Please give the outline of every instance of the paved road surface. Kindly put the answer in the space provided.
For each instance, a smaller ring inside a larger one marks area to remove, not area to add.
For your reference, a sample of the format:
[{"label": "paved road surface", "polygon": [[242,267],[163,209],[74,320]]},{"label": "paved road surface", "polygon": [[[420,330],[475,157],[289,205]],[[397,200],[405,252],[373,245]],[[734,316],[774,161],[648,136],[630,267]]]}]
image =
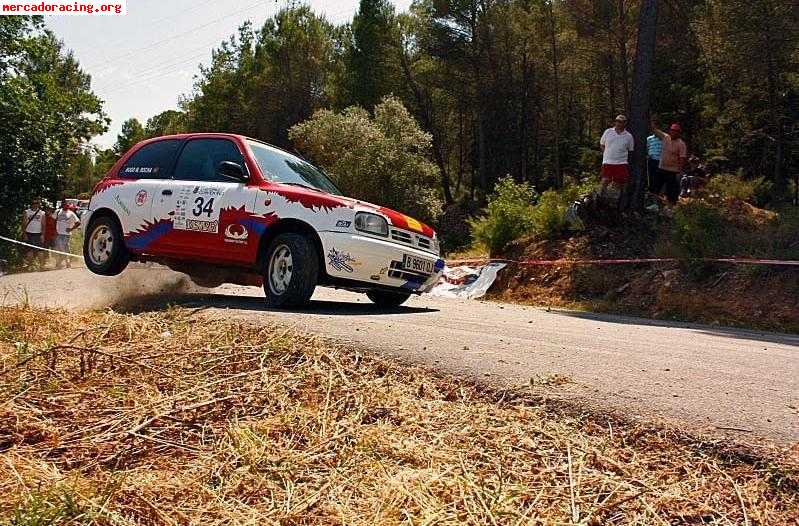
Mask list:
[{"label": "paved road surface", "polygon": [[209,307],[208,315],[245,318],[254,321],[286,322],[305,330],[372,348],[376,351],[450,372],[472,375],[504,384],[527,384],[532,377],[541,382],[559,375],[570,380],[567,384],[547,390],[554,395],[644,418],[661,419],[696,430],[730,433],[737,439],[754,444],[762,436],[784,445],[799,442],[799,337],[586,313],[550,312],[537,308],[486,302],[449,300],[427,297],[412,299],[406,308],[380,313],[361,295],[318,288],[311,307],[301,312],[276,312],[264,308],[261,289],[226,285],[208,292],[185,287],[177,274],[157,269],[129,269],[121,278],[102,278],[77,270],[0,277],[0,299],[6,304],[25,300],[38,305],[84,308],[105,306],[122,298],[161,291],[167,295],[157,300]]}]

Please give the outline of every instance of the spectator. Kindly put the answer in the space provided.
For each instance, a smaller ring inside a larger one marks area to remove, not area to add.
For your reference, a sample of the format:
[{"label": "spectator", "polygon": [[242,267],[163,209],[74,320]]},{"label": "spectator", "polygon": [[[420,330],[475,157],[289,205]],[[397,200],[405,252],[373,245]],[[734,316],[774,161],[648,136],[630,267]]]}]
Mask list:
[{"label": "spectator", "polygon": [[[70,249],[70,245],[71,233],[81,225],[80,221],[77,215],[71,209],[65,200],[62,200],[62,207],[55,216],[56,224],[56,235],[54,249],[61,252],[69,253]],[[56,267],[60,268],[64,263],[66,268],[71,268],[71,258],[67,256],[58,255]]]},{"label": "spectator", "polygon": [[680,182],[679,177],[683,170],[687,154],[687,147],[681,138],[682,132],[681,126],[677,123],[671,124],[668,134],[659,129],[653,119],[651,124],[653,133],[663,142],[659,167],[652,193],[659,194],[665,188],[665,194],[670,205],[676,204],[680,193]]},{"label": "spectator", "polygon": [[56,222],[54,214],[55,210],[53,206],[48,201],[44,201],[41,207],[45,210],[45,215],[43,219],[42,240],[42,248],[53,248],[56,235]]},{"label": "spectator", "polygon": [[648,157],[647,162],[647,171],[649,184],[649,188],[652,193],[658,193],[654,189],[655,181],[659,167],[662,149],[662,142],[654,133],[647,138],[647,153]]},{"label": "spectator", "polygon": [[695,195],[697,191],[703,188],[707,182],[707,175],[704,167],[697,156],[693,155],[688,159],[688,167],[684,175],[681,180],[680,189],[680,197],[687,197]]},{"label": "spectator", "polygon": [[612,184],[620,188],[625,186],[629,178],[628,157],[634,148],[634,138],[626,129],[627,117],[621,114],[616,117],[614,126],[604,132],[600,140],[600,144],[603,154],[603,161],[601,175],[602,186],[600,195],[604,197],[608,185]]},{"label": "spectator", "polygon": [[[45,226],[45,213],[41,206],[41,199],[35,198],[32,202],[30,208],[23,213],[21,224],[24,242],[35,247],[41,247],[43,242],[42,237],[42,233]],[[31,260],[39,258],[41,263],[44,264],[43,257],[45,253],[37,254],[36,249],[28,249],[26,253],[26,259]]]}]

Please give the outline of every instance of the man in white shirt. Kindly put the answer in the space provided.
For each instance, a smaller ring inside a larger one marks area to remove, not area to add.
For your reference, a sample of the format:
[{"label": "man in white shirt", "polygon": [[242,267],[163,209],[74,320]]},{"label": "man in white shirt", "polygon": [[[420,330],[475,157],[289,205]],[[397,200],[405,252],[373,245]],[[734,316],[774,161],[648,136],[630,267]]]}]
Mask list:
[{"label": "man in white shirt", "polygon": [[627,118],[621,114],[616,117],[614,126],[604,132],[600,140],[600,144],[603,154],[603,160],[601,176],[602,186],[601,195],[604,196],[609,184],[614,184],[622,189],[629,179],[628,156],[634,149],[634,137],[626,130]]},{"label": "man in white shirt", "polygon": [[[54,249],[61,252],[69,252],[70,238],[72,232],[80,226],[80,221],[78,217],[69,207],[65,200],[63,200],[61,209],[54,213],[54,218],[56,222],[56,236],[54,242]],[[71,258],[59,255],[56,265],[58,269],[64,263],[67,268],[71,268]]]},{"label": "man in white shirt", "polygon": [[[21,221],[21,228],[24,242],[37,247],[43,246],[43,241],[42,236],[45,225],[45,213],[41,206],[41,199],[35,198],[32,202],[30,208],[23,213]],[[39,256],[43,262],[45,253],[38,254],[32,249],[27,252],[27,258],[32,258]]]}]

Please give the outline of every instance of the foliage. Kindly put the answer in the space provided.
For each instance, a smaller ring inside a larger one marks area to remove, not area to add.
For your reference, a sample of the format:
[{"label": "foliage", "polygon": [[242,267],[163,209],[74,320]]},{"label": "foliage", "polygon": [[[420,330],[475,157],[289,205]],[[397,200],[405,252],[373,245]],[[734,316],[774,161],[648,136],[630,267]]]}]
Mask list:
[{"label": "foliage", "polygon": [[554,239],[567,233],[574,226],[569,222],[568,208],[579,198],[591,194],[597,184],[591,181],[586,182],[568,181],[563,190],[548,190],[539,195],[529,183],[517,183],[511,178],[506,178],[499,181],[482,216],[470,222],[473,229],[473,238],[475,242],[488,248],[491,254],[497,254],[510,242],[525,236],[533,236],[539,239]]},{"label": "foliage", "polygon": [[181,106],[185,114],[185,128],[191,131],[212,131],[240,133],[284,147],[289,146],[287,133],[290,127],[310,117],[314,111],[328,104],[328,81],[340,59],[334,40],[335,29],[323,18],[313,13],[309,6],[293,5],[281,10],[256,32],[248,22],[240,28],[238,35],[223,43],[213,54],[211,65],[202,68],[193,93],[182,101]]},{"label": "foliage", "polygon": [[101,101],[91,92],[89,76],[81,70],[77,61],[70,53],[64,51],[62,45],[51,31],[44,29],[41,18],[0,17],[0,171],[3,175],[3,183],[0,187],[0,234],[15,236],[22,211],[34,196],[43,196],[54,200],[59,198],[67,183],[64,176],[74,158],[83,154],[85,144],[91,137],[104,131],[107,124]]},{"label": "foliage", "polygon": [[735,200],[696,199],[681,203],[675,210],[674,224],[668,244],[659,248],[660,255],[676,257],[686,262],[694,273],[700,273],[708,267],[700,260],[707,258],[741,257],[791,260],[799,258],[799,210],[789,206],[775,212],[754,208],[743,202]]},{"label": "foliage", "polygon": [[122,156],[134,146],[146,137],[144,128],[138,119],[132,118],[124,122],[122,125],[121,131],[114,146],[114,151],[118,158]]},{"label": "foliage", "polygon": [[756,204],[760,199],[758,199],[770,193],[771,185],[764,177],[760,177],[747,180],[739,174],[735,175],[731,174],[722,174],[712,177],[709,181],[706,188],[707,192],[713,195],[717,195],[723,198],[729,198]]},{"label": "foliage", "polygon": [[491,255],[496,255],[510,242],[535,231],[536,225],[541,223],[543,218],[537,215],[533,206],[539,195],[529,183],[518,183],[509,177],[500,180],[495,187],[494,193],[489,197],[487,207],[479,218],[470,221],[473,231],[472,235],[475,242],[486,247]]},{"label": "foliage", "polygon": [[777,185],[776,190],[781,191],[787,186],[788,151],[799,146],[799,137],[796,133],[799,116],[799,78],[796,58],[799,51],[799,6],[796,2],[765,0],[709,0],[701,5],[693,24],[701,49],[700,64],[704,73],[704,87],[695,94],[701,105],[701,116],[707,129],[704,134],[703,145],[728,158],[734,168],[742,168],[747,177],[765,175]]},{"label": "foliage", "polygon": [[384,96],[391,94],[400,79],[396,66],[396,61],[392,60],[396,54],[398,37],[393,5],[386,0],[361,0],[358,10],[351,23],[352,38],[344,59],[347,66],[348,94],[350,104],[356,105],[372,110]]},{"label": "foliage", "polygon": [[298,149],[327,171],[338,187],[347,195],[393,208],[434,223],[442,212],[442,203],[435,186],[438,176],[437,168],[427,157],[431,144],[431,136],[424,132],[399,100],[389,96],[375,107],[373,116],[360,107],[350,107],[340,112],[320,110],[310,119],[291,128],[289,136]]}]

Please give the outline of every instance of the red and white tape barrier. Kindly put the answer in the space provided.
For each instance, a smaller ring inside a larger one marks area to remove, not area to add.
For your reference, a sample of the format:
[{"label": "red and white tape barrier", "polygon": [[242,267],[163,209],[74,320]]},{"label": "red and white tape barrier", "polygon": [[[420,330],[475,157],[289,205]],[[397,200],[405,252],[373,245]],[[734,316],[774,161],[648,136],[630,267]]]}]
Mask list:
[{"label": "red and white tape barrier", "polygon": [[74,258],[83,259],[83,256],[54,250],[41,247],[23,242],[13,239],[2,236],[0,236],[0,240],[2,240],[10,243],[27,247],[33,249],[47,252],[55,254]]},{"label": "red and white tape barrier", "polygon": [[[544,260],[540,259],[518,260],[487,258],[473,259],[447,261],[447,266],[474,265],[483,265],[489,263],[498,263],[515,264],[521,266],[593,265],[612,265],[658,263],[675,263],[681,261],[676,258],[650,258],[616,259],[586,259],[582,260],[568,259]],[[702,258],[697,261],[712,263],[744,264],[781,266],[799,266],[799,261],[793,260],[784,260],[741,258]]]}]

